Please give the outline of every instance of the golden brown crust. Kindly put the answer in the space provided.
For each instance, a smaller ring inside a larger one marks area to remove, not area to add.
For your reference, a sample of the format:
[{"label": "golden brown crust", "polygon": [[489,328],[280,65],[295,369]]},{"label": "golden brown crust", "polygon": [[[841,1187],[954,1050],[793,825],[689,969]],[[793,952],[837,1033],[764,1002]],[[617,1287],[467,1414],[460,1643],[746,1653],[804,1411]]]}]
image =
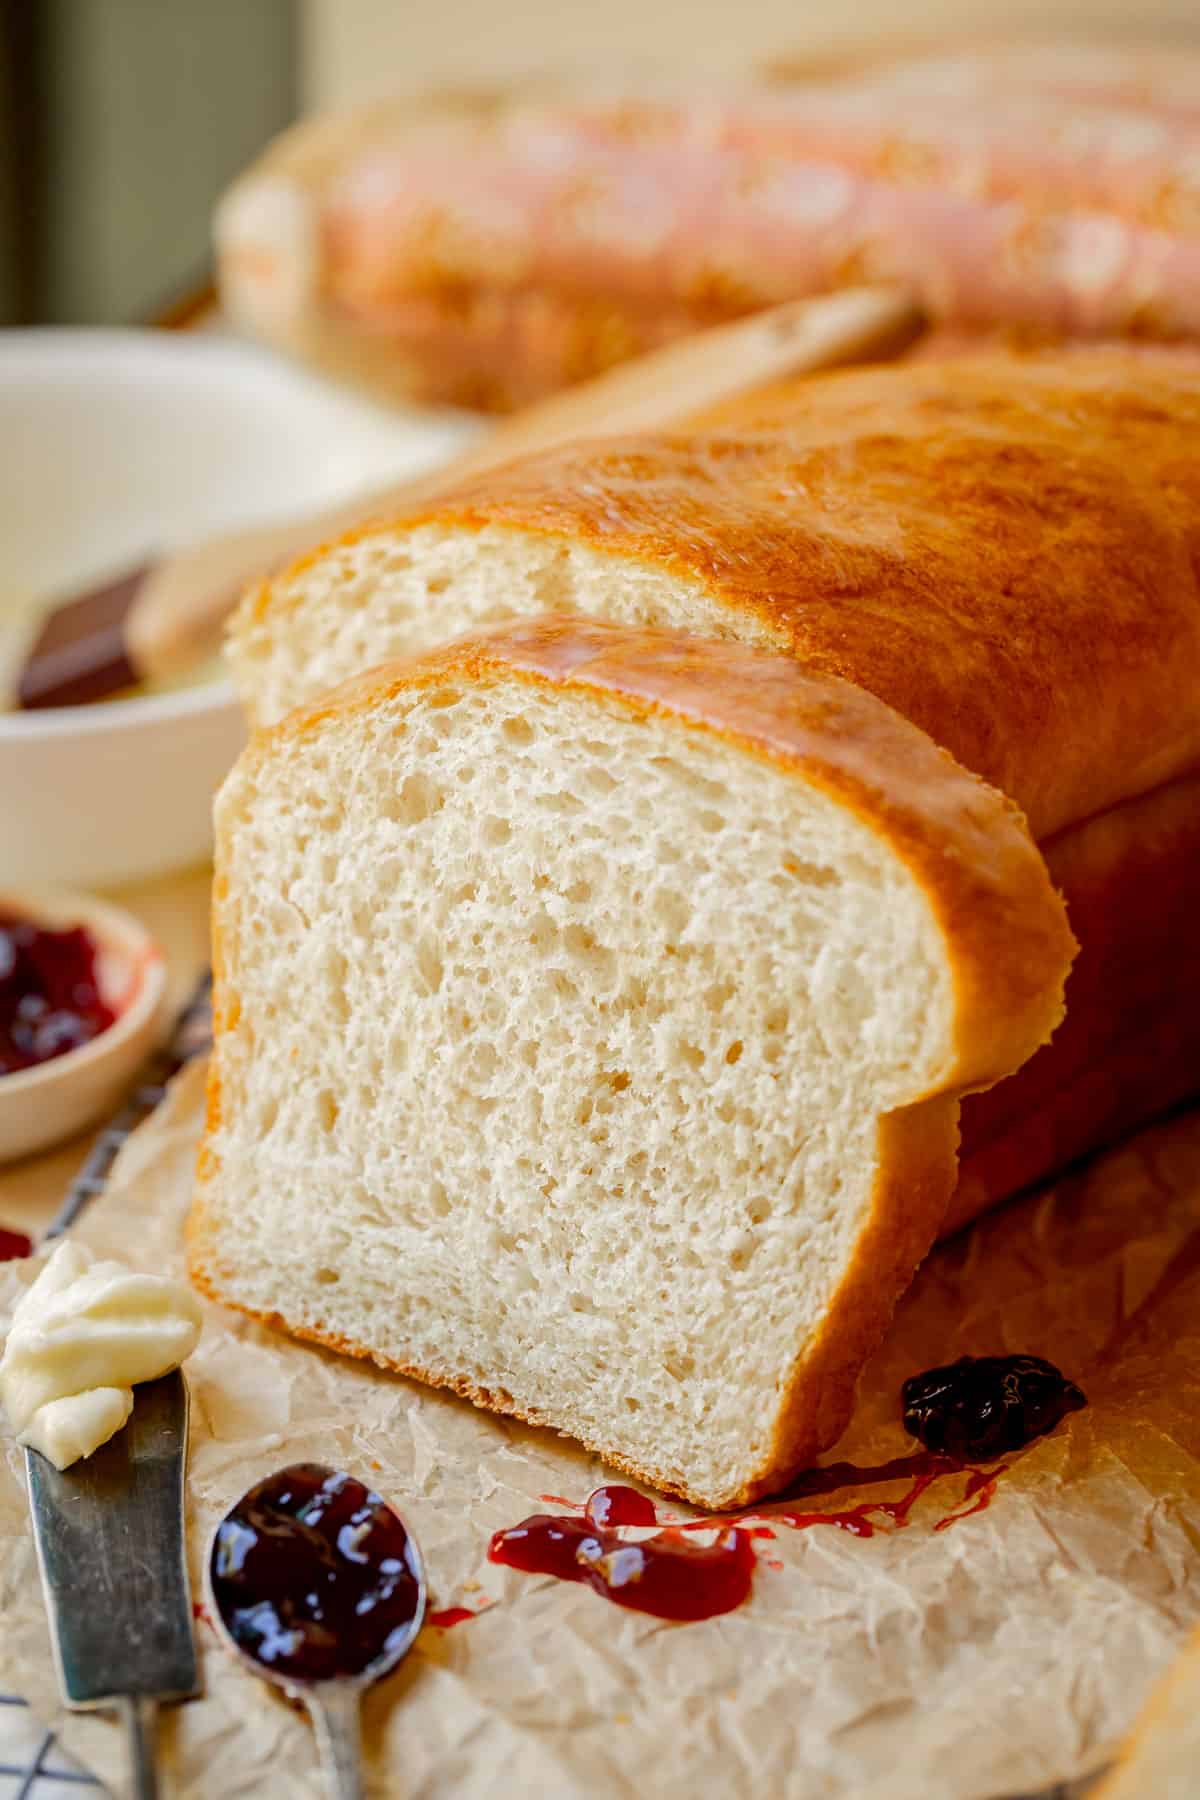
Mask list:
[{"label": "golden brown crust", "polygon": [[[1059,336],[1196,339],[1195,183],[1188,168],[1194,108],[1179,51],[1126,54],[1108,71],[1089,69],[1089,46],[1075,52],[1018,42],[975,47],[945,91],[946,70],[923,90],[920,61],[891,50],[812,61],[809,91],[789,103],[777,91],[782,71],[726,70],[719,84],[638,76],[527,84],[523,91],[393,103],[299,126],[270,148],[233,193],[288,184],[312,214],[304,253],[283,261],[313,275],[304,308],[247,314],[266,337],[380,383],[386,391],[469,392],[493,407],[546,392],[641,346],[804,294],[830,292],[865,279],[896,280],[947,321]],[[248,231],[231,256],[219,231],[224,292],[235,313],[272,251],[271,234]],[[1087,121],[1083,144],[1062,128],[1039,148],[1030,142],[1029,105],[1052,129],[1065,115]],[[1126,155],[1129,104],[1154,116],[1155,129],[1137,157]],[[815,85],[855,72],[848,97]],[[827,216],[830,166],[841,172]]]},{"label": "golden brown crust", "polygon": [[955,1180],[958,1108],[952,1098],[939,1096],[918,1106],[905,1108],[879,1121],[880,1178],[849,1263],[814,1342],[804,1347],[787,1379],[784,1396],[765,1464],[736,1498],[739,1505],[778,1490],[840,1438],[852,1415],[859,1373],[886,1333],[897,1301],[931,1247],[930,1224],[941,1218]]},{"label": "golden brown crust", "polygon": [[[710,319],[691,307],[663,305],[658,297],[639,305],[614,295],[509,289],[484,282],[468,288],[448,277],[440,290],[433,282],[397,317],[360,317],[330,296],[327,247],[318,254],[309,289],[295,304],[263,315],[253,298],[267,262],[277,262],[281,285],[301,253],[297,245],[272,243],[270,231],[246,243],[217,226],[219,279],[227,307],[237,318],[247,294],[246,324],[303,362],[386,401],[459,406],[485,412],[509,412],[711,323],[740,314],[746,307],[717,307]],[[561,92],[560,78],[532,78],[500,88],[477,87],[388,100],[301,121],[275,139],[226,194],[219,219],[265,188],[283,185],[306,206],[317,239],[327,190],[355,160],[379,146],[385,149],[424,129],[465,129],[479,137],[479,154],[486,155],[489,134],[524,101]]]},{"label": "golden brown crust", "polygon": [[[1074,947],[1062,908],[1026,828],[1012,804],[960,768],[914,727],[862,690],[764,650],[566,617],[511,625],[458,643],[420,661],[377,669],[256,736],[246,754],[252,760],[288,755],[289,745],[347,713],[371,709],[407,689],[509,680],[590,693],[636,714],[671,714],[684,729],[703,730],[748,749],[839,801],[893,847],[923,891],[943,932],[954,975],[955,1051],[931,1093],[880,1121],[880,1177],[845,1273],[818,1332],[781,1376],[782,1398],[761,1466],[737,1492],[704,1495],[661,1470],[635,1467],[599,1442],[587,1446],[644,1479],[703,1506],[739,1505],[779,1485],[837,1438],[850,1414],[858,1371],[885,1331],[896,1300],[936,1235],[954,1184],[958,1092],[1001,1077],[1042,1043],[1060,1016],[1062,985]],[[210,1071],[209,1124],[188,1236],[192,1278],[215,1298],[225,1300],[220,1253],[205,1215],[204,1190],[220,1177],[212,1142],[220,1117],[220,1033],[238,1008],[221,955],[219,932],[216,949],[218,1046]],[[538,1424],[548,1421],[460,1377],[386,1360],[386,1365]],[[281,1321],[299,1334],[360,1356],[372,1354],[334,1334]]]},{"label": "golden brown crust", "polygon": [[[1015,357],[998,354],[811,378],[720,409],[687,433],[566,446],[490,472],[392,522],[347,537],[400,536],[420,522],[548,535],[681,578],[705,591],[717,612],[741,613],[812,670],[842,677],[873,693],[1018,802],[1041,838],[1200,763],[1200,590],[1200,359],[1179,354],[1150,359],[1118,348]],[[247,618],[276,615],[282,631],[317,551],[248,599]]]},{"label": "golden brown crust", "polygon": [[1053,883],[1062,895],[1082,950],[1067,981],[1067,1017],[1051,1041],[1005,1082],[963,1103],[960,1177],[945,1229],[954,1230],[992,1203],[1097,1148],[1115,1141],[1200,1089],[1200,960],[1195,944],[1200,907],[1200,773],[1105,812],[1041,846]]},{"label": "golden brown crust", "polygon": [[[324,254],[314,248],[319,242],[325,192],[354,157],[409,130],[431,125],[486,127],[488,120],[510,108],[520,89],[477,88],[390,99],[302,120],[275,138],[226,193],[216,220],[218,279],[227,310],[251,330],[307,364],[389,402],[440,402],[503,411],[526,396],[504,386],[502,347],[495,331],[426,338],[418,334],[412,342],[363,331],[355,320],[331,311],[327,303]],[[249,233],[229,230],[226,222],[265,191],[283,190],[307,213],[306,227],[293,227],[279,242],[273,229]],[[289,302],[262,304],[261,287],[290,292],[310,251],[304,240],[312,232],[314,264]]]}]

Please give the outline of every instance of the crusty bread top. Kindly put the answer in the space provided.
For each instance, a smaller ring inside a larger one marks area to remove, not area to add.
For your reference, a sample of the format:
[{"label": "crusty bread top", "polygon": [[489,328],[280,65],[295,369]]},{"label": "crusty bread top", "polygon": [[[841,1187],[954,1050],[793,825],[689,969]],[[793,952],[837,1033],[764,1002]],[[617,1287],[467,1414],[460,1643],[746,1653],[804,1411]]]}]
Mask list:
[{"label": "crusty bread top", "polygon": [[932,1090],[986,1087],[1020,1065],[1048,1038],[1063,1015],[1063,988],[1075,948],[1063,906],[1019,812],[1007,798],[964,770],[922,732],[860,688],[767,651],[678,634],[547,615],[460,639],[430,656],[373,669],[255,735],[249,756],[276,754],[341,711],[370,708],[403,688],[508,679],[591,692],[639,712],[674,715],[685,728],[709,730],[791,771],[845,805],[891,844],[931,902],[952,959],[956,1008],[953,1061]]},{"label": "crusty bread top", "polygon": [[[1200,359],[1111,348],[1022,357],[996,355],[850,372],[792,384],[723,408],[681,433],[569,446],[492,471],[411,513],[343,539],[395,533],[429,520],[470,530],[489,525],[562,538],[699,583],[717,605],[751,614],[809,668],[842,677],[876,694],[1020,803],[1038,837],[1152,787],[1200,757]],[[279,609],[281,624],[316,553],[247,598],[248,619]]]}]

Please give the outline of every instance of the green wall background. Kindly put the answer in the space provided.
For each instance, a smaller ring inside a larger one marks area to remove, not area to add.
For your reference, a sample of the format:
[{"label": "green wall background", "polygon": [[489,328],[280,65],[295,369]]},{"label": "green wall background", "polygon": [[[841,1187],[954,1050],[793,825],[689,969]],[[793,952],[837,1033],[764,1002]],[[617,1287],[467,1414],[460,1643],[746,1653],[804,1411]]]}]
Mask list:
[{"label": "green wall background", "polygon": [[[12,103],[0,120],[0,152],[7,164],[0,188],[10,196],[10,224],[0,243],[10,268],[0,278],[0,307],[48,322],[126,322],[148,318],[206,276],[211,210],[221,190],[296,111],[297,30],[295,0],[34,0],[36,28],[7,33],[7,92],[20,98],[24,130]],[[31,0],[6,0],[25,15]]]}]

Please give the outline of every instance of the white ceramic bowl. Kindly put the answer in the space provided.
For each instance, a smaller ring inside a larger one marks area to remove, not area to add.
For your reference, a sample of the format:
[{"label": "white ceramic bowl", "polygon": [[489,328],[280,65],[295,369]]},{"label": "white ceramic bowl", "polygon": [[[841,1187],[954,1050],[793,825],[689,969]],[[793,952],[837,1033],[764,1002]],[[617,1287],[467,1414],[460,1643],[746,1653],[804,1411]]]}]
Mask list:
[{"label": "white ceramic bowl", "polygon": [[0,1075],[0,1163],[37,1152],[65,1138],[114,1109],[157,1039],[166,996],[166,967],[162,952],[141,924],[126,911],[85,896],[61,892],[0,890],[0,911],[30,918],[55,930],[83,925],[97,942],[96,973],[100,996],[116,1014],[115,1022],[88,1043],[28,1069]]},{"label": "white ceramic bowl", "polygon": [[[71,593],[144,561],[158,551],[243,524],[295,516],[445,459],[477,429],[464,415],[390,414],[344,394],[254,348],[220,336],[98,330],[0,331],[0,620],[8,595]],[[241,721],[228,685],[214,684],[86,707],[0,714],[0,884],[71,883],[100,886],[155,874],[200,859],[209,848],[211,798],[241,743]]]}]

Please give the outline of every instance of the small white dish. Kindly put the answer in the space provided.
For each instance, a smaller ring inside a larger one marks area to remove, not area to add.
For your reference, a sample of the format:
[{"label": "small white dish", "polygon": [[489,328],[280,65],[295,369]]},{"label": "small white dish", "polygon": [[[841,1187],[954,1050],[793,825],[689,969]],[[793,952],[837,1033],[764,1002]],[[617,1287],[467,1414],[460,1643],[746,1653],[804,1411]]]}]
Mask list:
[{"label": "small white dish", "polygon": [[163,953],[139,921],[123,909],[86,896],[54,891],[0,889],[0,912],[22,916],[53,929],[85,926],[97,943],[97,981],[102,999],[116,1015],[114,1023],[87,1043],[28,1069],[0,1075],[0,1164],[47,1148],[115,1109],[159,1037],[166,998],[167,974]]},{"label": "small white dish", "polygon": [[[295,517],[445,460],[479,429],[466,415],[390,413],[331,387],[257,349],[219,335],[99,330],[0,331],[0,622],[30,597],[69,596],[142,563],[160,552],[236,526]],[[240,714],[229,685],[220,680],[167,693],[86,706],[0,714],[0,884],[111,885],[194,863],[209,852],[211,798],[243,741]]]}]

